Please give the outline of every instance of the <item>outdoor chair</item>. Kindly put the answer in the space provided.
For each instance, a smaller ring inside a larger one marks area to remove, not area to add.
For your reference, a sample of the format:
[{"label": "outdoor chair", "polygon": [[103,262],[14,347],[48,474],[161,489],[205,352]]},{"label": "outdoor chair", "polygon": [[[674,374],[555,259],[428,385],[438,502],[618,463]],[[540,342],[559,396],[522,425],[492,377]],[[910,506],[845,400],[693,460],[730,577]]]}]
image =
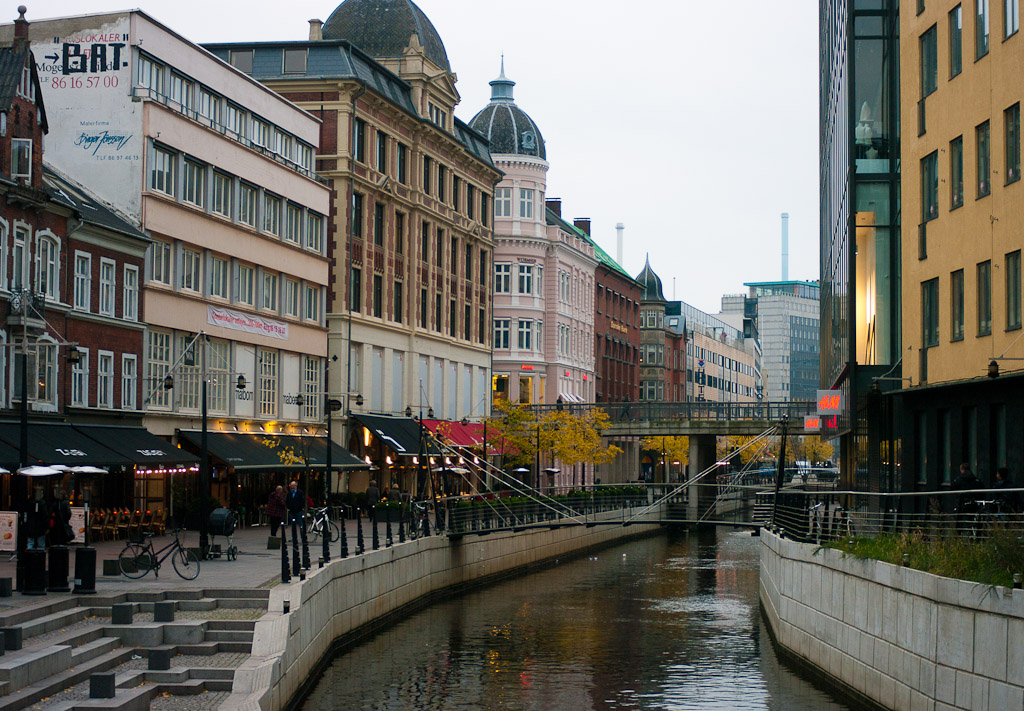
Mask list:
[{"label": "outdoor chair", "polygon": [[156,535],[163,535],[166,529],[167,509],[162,509],[154,513],[148,531]]},{"label": "outdoor chair", "polygon": [[137,533],[150,532],[154,515],[152,511],[147,511],[141,515],[137,528]]},{"label": "outdoor chair", "polygon": [[90,520],[89,531],[90,535],[93,540],[105,540],[104,533],[104,524],[106,517],[103,513],[97,510],[91,514]]},{"label": "outdoor chair", "polygon": [[116,536],[118,539],[127,538],[132,526],[132,519],[135,514],[128,512],[123,512],[119,514],[118,521],[116,525]]}]

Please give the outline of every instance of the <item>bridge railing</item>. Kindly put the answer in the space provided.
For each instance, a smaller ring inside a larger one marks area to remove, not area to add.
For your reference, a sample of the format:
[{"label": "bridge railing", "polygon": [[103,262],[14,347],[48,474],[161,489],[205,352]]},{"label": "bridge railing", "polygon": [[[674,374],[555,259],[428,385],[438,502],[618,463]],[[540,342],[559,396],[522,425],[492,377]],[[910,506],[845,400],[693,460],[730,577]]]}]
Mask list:
[{"label": "bridge railing", "polygon": [[600,409],[606,412],[612,424],[624,422],[661,422],[701,420],[716,421],[750,420],[776,423],[786,417],[795,422],[814,412],[816,406],[813,401],[737,403],[731,402],[704,402],[633,402],[611,403],[563,403],[559,405],[534,405],[530,408],[540,415],[561,409],[577,414],[590,409]]}]

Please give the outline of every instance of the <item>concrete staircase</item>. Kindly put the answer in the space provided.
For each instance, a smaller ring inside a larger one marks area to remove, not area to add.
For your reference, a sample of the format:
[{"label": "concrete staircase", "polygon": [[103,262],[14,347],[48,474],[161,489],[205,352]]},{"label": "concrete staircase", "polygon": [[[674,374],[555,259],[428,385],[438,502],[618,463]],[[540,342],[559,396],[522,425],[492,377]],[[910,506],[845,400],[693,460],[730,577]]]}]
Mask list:
[{"label": "concrete staircase", "polygon": [[[234,668],[204,668],[195,662],[188,667],[176,667],[173,660],[179,655],[206,656],[224,653],[250,654],[255,620],[266,608],[269,597],[268,590],[212,590],[123,593],[117,595],[65,597],[19,608],[0,615],[0,627],[21,635],[21,649],[13,649],[0,656],[0,711],[18,711],[27,707],[63,709],[86,708],[145,709],[157,694],[193,694],[205,691],[230,691]],[[82,700],[58,700],[62,692],[88,683],[91,674],[115,671],[117,692],[114,699],[91,699],[82,707]],[[151,671],[144,668],[151,649],[168,650],[172,656],[171,670]],[[175,618],[174,622],[153,622],[154,602],[174,602]],[[113,605],[130,605],[134,617],[131,625],[113,625],[111,619]],[[39,702],[57,696],[53,703]]]}]

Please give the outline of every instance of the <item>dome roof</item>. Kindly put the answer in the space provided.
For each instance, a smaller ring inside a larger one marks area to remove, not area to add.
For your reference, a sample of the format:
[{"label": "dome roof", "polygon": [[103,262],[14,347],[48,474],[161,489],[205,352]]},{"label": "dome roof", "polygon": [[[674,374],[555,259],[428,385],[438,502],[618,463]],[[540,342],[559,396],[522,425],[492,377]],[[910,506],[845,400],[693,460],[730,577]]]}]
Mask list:
[{"label": "dome roof", "polygon": [[513,88],[516,83],[505,76],[502,59],[501,75],[490,83],[492,90],[491,102],[470,121],[469,126],[488,138],[491,154],[528,155],[546,159],[545,144],[540,131],[535,122],[515,104],[513,97]]},{"label": "dome roof", "polygon": [[409,44],[411,35],[417,36],[427,58],[446,71],[451,71],[445,48],[435,28],[425,14],[410,0],[346,0],[337,7],[324,24],[322,34],[325,39],[347,40],[374,58],[391,57],[400,57]]},{"label": "dome roof", "polygon": [[653,270],[650,265],[648,256],[644,269],[636,278],[637,282],[643,285],[642,301],[655,301],[666,302],[663,292],[662,282],[660,278]]}]

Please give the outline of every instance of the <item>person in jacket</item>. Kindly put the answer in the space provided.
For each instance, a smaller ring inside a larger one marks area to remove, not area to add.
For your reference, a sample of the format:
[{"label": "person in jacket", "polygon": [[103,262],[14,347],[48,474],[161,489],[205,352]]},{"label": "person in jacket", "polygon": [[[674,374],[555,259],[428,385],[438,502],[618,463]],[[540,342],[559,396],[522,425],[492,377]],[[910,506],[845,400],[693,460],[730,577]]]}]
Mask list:
[{"label": "person in jacket", "polygon": [[306,531],[304,518],[307,499],[305,492],[298,488],[298,484],[296,480],[292,480],[289,485],[289,491],[285,497],[285,501],[289,524],[290,522],[293,544],[297,541],[296,536],[301,535],[303,545],[306,545]]},{"label": "person in jacket", "polygon": [[26,500],[22,512],[26,535],[28,549],[46,549],[46,536],[48,532],[51,520],[49,507],[43,497],[42,489],[39,489]]},{"label": "person in jacket", "polygon": [[276,536],[278,529],[282,524],[286,515],[285,495],[283,486],[279,485],[270,493],[267,504],[266,509],[271,528],[271,536]]},{"label": "person in jacket", "polygon": [[52,522],[50,530],[50,540],[53,545],[66,545],[70,543],[74,540],[74,532],[70,524],[71,516],[71,509],[66,491],[61,490],[58,494],[57,498],[53,506],[52,515]]},{"label": "person in jacket", "polygon": [[380,499],[380,493],[376,480],[371,480],[366,490],[366,510],[367,514],[371,519],[374,518],[375,507]]}]

